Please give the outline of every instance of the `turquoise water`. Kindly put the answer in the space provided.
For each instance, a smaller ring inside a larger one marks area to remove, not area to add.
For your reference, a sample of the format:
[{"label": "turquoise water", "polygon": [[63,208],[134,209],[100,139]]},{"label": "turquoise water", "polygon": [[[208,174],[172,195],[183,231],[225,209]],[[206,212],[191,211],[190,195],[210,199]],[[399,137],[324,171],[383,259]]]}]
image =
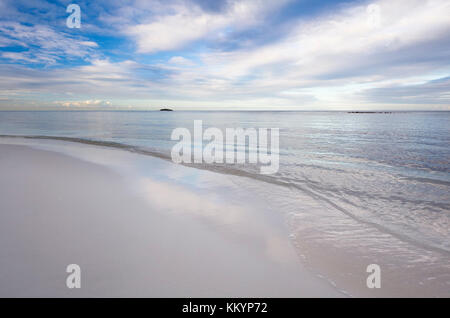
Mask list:
[{"label": "turquoise water", "polygon": [[381,114],[352,114],[344,112],[203,112],[199,111],[151,112],[0,112],[0,135],[68,137],[99,142],[113,142],[107,146],[120,146],[152,155],[170,158],[170,149],[175,142],[169,139],[173,128],[183,127],[193,130],[193,120],[203,120],[204,129],[214,127],[222,129],[235,127],[280,128],[280,168],[277,174],[262,176],[255,165],[203,165],[198,167],[214,170],[223,173],[239,174],[256,180],[262,188],[269,182],[334,207],[338,213],[373,226],[404,239],[448,255],[450,249],[450,112],[412,112]]}]

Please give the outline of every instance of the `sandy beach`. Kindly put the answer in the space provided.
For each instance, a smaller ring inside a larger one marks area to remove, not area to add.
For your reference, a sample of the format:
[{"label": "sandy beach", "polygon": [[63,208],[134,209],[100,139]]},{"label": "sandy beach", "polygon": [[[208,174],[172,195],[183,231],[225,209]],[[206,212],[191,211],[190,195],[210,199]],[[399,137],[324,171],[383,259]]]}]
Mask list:
[{"label": "sandy beach", "polygon": [[[3,140],[0,147],[0,297],[7,297],[220,297],[340,297],[345,295],[325,280],[308,271],[299,261],[282,223],[265,211],[249,208],[242,197],[227,198],[226,192],[215,196],[209,195],[201,187],[193,188],[192,184],[211,185],[213,179],[207,179],[195,169],[177,166],[154,157],[155,164],[145,177],[137,179],[125,168],[115,170],[107,166],[45,149],[45,142],[39,147],[20,144],[19,140]],[[92,158],[108,158],[111,167],[116,159],[122,161],[132,155],[123,151],[84,146],[75,151],[79,154],[90,154]],[[66,267],[70,264],[79,264],[82,272],[80,289],[67,289],[66,284]],[[57,149],[77,149],[69,143],[60,142]],[[169,177],[173,182],[169,182],[161,176]]]},{"label": "sandy beach", "polygon": [[[215,312],[265,312],[249,298],[267,298],[269,312],[281,314],[281,308],[299,314],[303,304],[289,299],[291,306],[270,305],[272,298],[450,298],[450,37],[450,0],[305,1],[301,0],[213,0],[81,1],[77,3],[46,0],[0,1],[0,153],[0,297],[66,298],[127,297],[157,298],[164,312]],[[240,310],[228,310],[228,299],[239,300]],[[207,298],[204,304],[191,308],[192,298]],[[160,298],[187,298],[180,301],[170,302]]]}]

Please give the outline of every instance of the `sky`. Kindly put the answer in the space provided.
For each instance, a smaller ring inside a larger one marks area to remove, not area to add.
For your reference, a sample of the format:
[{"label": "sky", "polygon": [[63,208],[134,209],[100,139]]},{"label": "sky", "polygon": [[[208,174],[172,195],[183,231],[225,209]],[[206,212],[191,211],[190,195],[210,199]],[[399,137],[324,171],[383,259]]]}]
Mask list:
[{"label": "sky", "polygon": [[[34,0],[0,0],[0,110],[77,110],[158,109],[166,106],[175,109],[294,110],[450,110],[450,0],[327,1],[323,0],[138,0],[56,1]],[[65,11],[70,3],[80,5],[81,28],[69,28],[66,23],[70,13]]]}]

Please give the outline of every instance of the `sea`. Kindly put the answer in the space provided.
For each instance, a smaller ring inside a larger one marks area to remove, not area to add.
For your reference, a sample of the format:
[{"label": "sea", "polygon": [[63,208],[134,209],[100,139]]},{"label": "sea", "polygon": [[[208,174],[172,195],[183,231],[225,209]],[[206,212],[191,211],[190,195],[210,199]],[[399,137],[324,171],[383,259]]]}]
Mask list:
[{"label": "sea", "polygon": [[[336,248],[347,243],[347,249],[372,251],[358,254],[363,258],[369,255],[386,255],[387,263],[394,264],[396,257],[405,257],[403,264],[432,263],[437,266],[444,280],[442,288],[450,290],[450,165],[450,112],[403,112],[369,113],[284,111],[174,111],[170,112],[150,111],[0,111],[0,136],[20,136],[32,139],[56,139],[118,148],[171,161],[171,149],[178,142],[170,139],[174,128],[186,128],[193,132],[194,120],[202,120],[203,128],[215,127],[224,131],[228,128],[279,128],[279,169],[277,173],[263,176],[255,164],[191,164],[192,168],[205,169],[222,174],[236,175],[252,180],[253,184],[286,220],[294,244],[304,251],[308,251],[305,241],[316,240],[318,247],[327,245]],[[422,279],[431,281],[440,278],[432,274]],[[243,145],[238,145],[237,151],[250,151]]]}]

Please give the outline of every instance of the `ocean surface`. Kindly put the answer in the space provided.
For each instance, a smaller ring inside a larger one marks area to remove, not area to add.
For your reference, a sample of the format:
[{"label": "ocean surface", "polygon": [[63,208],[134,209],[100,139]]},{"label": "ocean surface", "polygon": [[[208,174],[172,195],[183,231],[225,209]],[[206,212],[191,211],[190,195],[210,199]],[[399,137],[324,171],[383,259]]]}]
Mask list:
[{"label": "ocean surface", "polygon": [[[405,244],[443,256],[447,266],[450,253],[450,112],[349,113],[345,112],[267,112],[250,111],[246,112],[179,111],[169,112],[147,111],[143,112],[131,111],[78,112],[74,111],[44,112],[4,112],[0,113],[0,135],[39,137],[61,137],[80,142],[123,148],[127,150],[169,159],[171,148],[176,142],[169,139],[174,128],[183,127],[193,130],[194,120],[202,120],[204,129],[209,127],[226,128],[280,128],[280,167],[278,173],[270,175],[261,175],[256,165],[203,164],[196,167],[226,174],[241,175],[254,181],[255,187],[260,187],[266,200],[276,202],[276,209],[288,219],[294,239],[302,227],[313,218],[328,220],[330,228],[323,229],[321,239],[342,242],[342,237],[350,227],[352,240],[361,232],[361,239],[353,243],[355,247],[363,245],[370,235],[356,228],[356,223],[394,238],[400,243],[374,238],[376,248]],[[349,221],[353,223],[348,229],[344,228]],[[280,190],[269,190],[272,186]],[[304,226],[303,233],[309,233]],[[337,224],[341,230],[336,231]]]}]

